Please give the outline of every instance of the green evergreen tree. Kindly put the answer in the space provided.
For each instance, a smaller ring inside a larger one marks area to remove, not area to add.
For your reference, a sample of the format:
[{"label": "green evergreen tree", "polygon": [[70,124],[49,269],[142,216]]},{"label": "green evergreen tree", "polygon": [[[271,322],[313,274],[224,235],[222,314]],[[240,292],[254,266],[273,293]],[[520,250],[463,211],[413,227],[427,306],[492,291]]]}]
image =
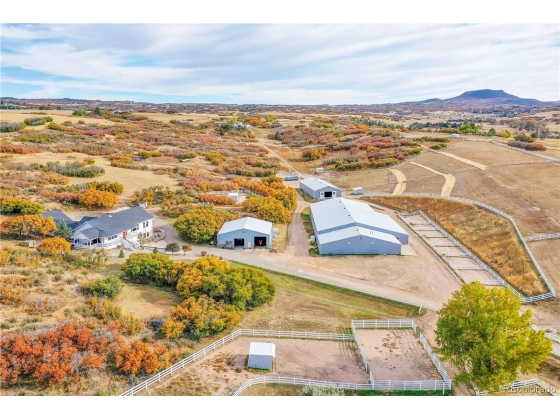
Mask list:
[{"label": "green evergreen tree", "polygon": [[119,258],[125,258],[125,255],[123,249],[121,249],[119,254]]},{"label": "green evergreen tree", "polygon": [[56,236],[69,240],[71,239],[73,233],[72,229],[68,226],[66,221],[62,220],[59,224],[56,232]]}]

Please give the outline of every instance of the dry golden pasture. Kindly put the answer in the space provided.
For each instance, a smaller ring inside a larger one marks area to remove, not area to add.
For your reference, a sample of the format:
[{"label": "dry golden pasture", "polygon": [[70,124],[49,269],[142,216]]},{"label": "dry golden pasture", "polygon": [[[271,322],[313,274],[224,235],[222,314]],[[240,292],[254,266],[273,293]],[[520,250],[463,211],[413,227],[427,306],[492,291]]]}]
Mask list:
[{"label": "dry golden pasture", "polygon": [[[77,124],[81,120],[89,124],[114,125],[115,123],[105,119],[97,119],[89,118],[86,116],[72,116],[73,111],[53,110],[42,111],[30,110],[1,110],[1,121],[19,122],[23,122],[26,118],[44,117],[48,116],[52,117],[54,122],[60,124],[66,121],[70,121],[74,124]],[[27,127],[36,130],[41,130],[45,129],[48,123],[44,125]]]},{"label": "dry golden pasture", "polygon": [[474,205],[454,200],[428,197],[398,196],[388,196],[386,197],[377,197],[371,200],[407,211],[423,210],[431,218],[467,247],[513,286],[526,295],[537,295],[548,291],[545,285],[538,279],[538,274],[511,223],[502,217],[481,209]]},{"label": "dry golden pasture", "polygon": [[[109,160],[103,157],[94,157],[96,166],[104,167],[106,174],[93,178],[87,178],[69,177],[70,184],[79,184],[93,180],[98,181],[102,181],[106,180],[119,182],[125,186],[124,192],[120,197],[121,203],[133,197],[133,192],[147,187],[159,185],[173,189],[180,189],[176,181],[165,174],[159,175],[149,170],[144,171],[121,168],[111,166]],[[49,161],[59,161],[62,163],[75,160],[82,160],[91,156],[80,153],[61,154],[49,152],[25,155],[14,155],[14,161],[19,162],[30,163],[34,162],[41,163],[45,163]],[[75,157],[72,160],[71,156]]]}]

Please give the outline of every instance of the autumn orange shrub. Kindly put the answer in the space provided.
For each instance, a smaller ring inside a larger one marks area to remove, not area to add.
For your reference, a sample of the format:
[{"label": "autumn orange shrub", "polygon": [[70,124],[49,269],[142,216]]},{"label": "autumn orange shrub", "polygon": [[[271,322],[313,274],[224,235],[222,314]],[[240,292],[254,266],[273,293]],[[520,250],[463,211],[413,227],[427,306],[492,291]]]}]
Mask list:
[{"label": "autumn orange shrub", "polygon": [[149,374],[169,366],[169,356],[168,349],[164,346],[158,343],[153,348],[147,343],[135,339],[129,346],[121,342],[121,347],[115,358],[115,363],[118,370],[122,373],[129,374],[133,376],[137,374]]},{"label": "autumn orange shrub", "polygon": [[0,266],[13,265],[20,267],[36,267],[40,264],[41,260],[39,255],[27,249],[16,249],[9,247],[0,248]]},{"label": "autumn orange shrub", "polygon": [[108,207],[113,205],[119,202],[119,199],[117,195],[111,192],[106,191],[102,191],[94,189],[87,189],[83,194],[79,194],[78,198],[79,202],[88,208],[101,207]]},{"label": "autumn orange shrub", "polygon": [[235,204],[235,200],[232,198],[225,195],[205,194],[201,194],[199,198],[201,202],[210,203],[217,205],[231,205]]},{"label": "autumn orange shrub", "polygon": [[66,239],[58,237],[48,238],[43,240],[40,246],[37,247],[37,249],[41,254],[53,256],[63,254],[71,249],[70,243]]},{"label": "autumn orange shrub", "polygon": [[33,232],[44,236],[51,232],[57,231],[57,227],[52,217],[45,218],[39,215],[23,215],[5,219],[0,225],[0,231],[13,236],[20,237],[28,237]]},{"label": "autumn orange shrub", "polygon": [[120,338],[116,325],[112,324],[94,330],[88,329],[82,322],[70,322],[59,324],[36,333],[6,333],[0,339],[0,379],[14,385],[19,378],[33,379],[44,385],[59,384],[78,380],[80,375],[85,374],[88,370],[101,368],[106,357]]},{"label": "autumn orange shrub", "polygon": [[113,303],[108,299],[95,296],[89,301],[89,305],[95,317],[104,321],[118,320],[121,316],[121,308],[117,305]]},{"label": "autumn orange shrub", "polygon": [[27,292],[25,290],[14,288],[10,286],[4,284],[0,284],[0,303],[5,305],[16,306],[20,306],[25,300],[27,296]]}]

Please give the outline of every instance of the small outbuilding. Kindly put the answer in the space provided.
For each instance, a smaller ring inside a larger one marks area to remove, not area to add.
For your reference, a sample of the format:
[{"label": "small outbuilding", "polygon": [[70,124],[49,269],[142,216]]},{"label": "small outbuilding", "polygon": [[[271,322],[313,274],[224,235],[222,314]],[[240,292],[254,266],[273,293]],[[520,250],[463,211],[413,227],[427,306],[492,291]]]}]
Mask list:
[{"label": "small outbuilding", "polygon": [[271,247],[273,223],[250,217],[246,217],[240,219],[224,223],[217,235],[217,243],[219,247],[233,248],[240,247],[247,249],[254,247],[261,247],[269,249]]},{"label": "small outbuilding", "polygon": [[300,181],[300,189],[315,199],[321,200],[339,197],[342,195],[342,190],[328,182],[314,177],[310,177]]},{"label": "small outbuilding", "polygon": [[255,342],[251,342],[250,345],[247,367],[251,368],[269,370],[273,370],[273,361],[275,357],[275,344],[271,343]]}]

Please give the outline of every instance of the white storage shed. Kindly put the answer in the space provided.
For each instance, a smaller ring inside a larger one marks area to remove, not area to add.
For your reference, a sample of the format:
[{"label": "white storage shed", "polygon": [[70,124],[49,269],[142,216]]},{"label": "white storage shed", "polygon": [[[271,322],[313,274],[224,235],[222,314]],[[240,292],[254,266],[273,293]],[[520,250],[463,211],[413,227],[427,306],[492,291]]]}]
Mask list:
[{"label": "white storage shed", "polygon": [[247,366],[251,368],[268,370],[272,370],[273,366],[273,360],[275,357],[275,344],[271,343],[255,342],[251,342],[250,345],[248,361]]}]

